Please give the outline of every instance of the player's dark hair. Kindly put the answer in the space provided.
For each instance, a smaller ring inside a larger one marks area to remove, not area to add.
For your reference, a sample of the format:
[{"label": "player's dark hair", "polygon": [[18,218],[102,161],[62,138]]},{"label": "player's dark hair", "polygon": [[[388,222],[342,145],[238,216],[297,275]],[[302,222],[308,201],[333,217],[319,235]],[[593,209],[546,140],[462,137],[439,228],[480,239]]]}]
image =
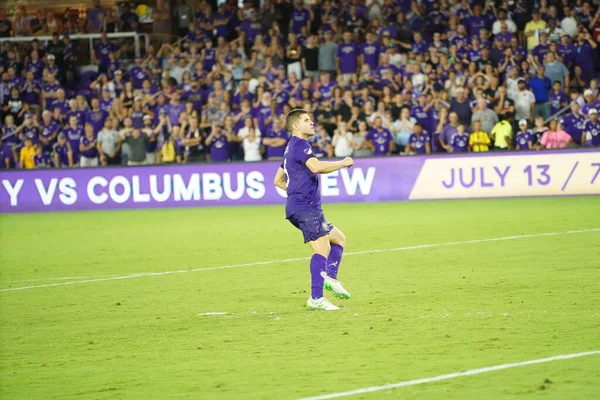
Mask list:
[{"label": "player's dark hair", "polygon": [[292,126],[298,122],[301,116],[308,113],[305,109],[301,108],[295,108],[290,111],[286,116],[286,130],[291,133],[292,133]]}]

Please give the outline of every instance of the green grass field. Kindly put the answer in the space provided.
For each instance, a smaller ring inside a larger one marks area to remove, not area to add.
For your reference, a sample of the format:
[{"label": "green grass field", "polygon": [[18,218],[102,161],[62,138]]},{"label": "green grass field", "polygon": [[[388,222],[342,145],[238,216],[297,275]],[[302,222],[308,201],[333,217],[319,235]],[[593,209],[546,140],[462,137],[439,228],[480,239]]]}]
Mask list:
[{"label": "green grass field", "polygon": [[[600,230],[600,197],[558,198],[339,205],[324,205],[327,218],[348,235],[347,253],[459,242],[447,245],[349,255],[344,258],[339,276],[354,298],[333,303],[343,307],[339,312],[310,312],[303,307],[310,291],[307,260],[256,264],[261,262],[310,256],[301,234],[283,219],[283,207],[225,208],[12,215],[0,215],[0,397],[4,399],[90,398],[295,399],[441,375],[483,367],[600,349]],[[347,397],[354,399],[594,399],[600,392],[600,354]],[[509,237],[513,239],[464,243],[470,240]],[[210,312],[222,312],[226,315],[198,316]],[[136,275],[171,271],[177,273]]]}]

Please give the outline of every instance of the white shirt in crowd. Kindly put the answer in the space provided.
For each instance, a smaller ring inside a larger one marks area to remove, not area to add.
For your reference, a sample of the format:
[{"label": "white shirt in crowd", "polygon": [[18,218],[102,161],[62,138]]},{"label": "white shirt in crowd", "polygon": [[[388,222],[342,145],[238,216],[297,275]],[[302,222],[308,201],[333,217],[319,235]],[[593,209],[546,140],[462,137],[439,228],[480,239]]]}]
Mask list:
[{"label": "white shirt in crowd", "polygon": [[518,87],[518,81],[523,78],[519,77],[515,78],[507,77],[506,82],[507,92],[507,96],[514,101],[517,94],[519,90]]},{"label": "white shirt in crowd", "polygon": [[530,119],[531,115],[531,104],[535,102],[535,97],[533,93],[529,90],[525,90],[521,91],[517,91],[514,98],[515,106],[515,120],[526,119]]},{"label": "white shirt in crowd", "polygon": [[347,157],[351,156],[353,151],[351,144],[353,139],[353,136],[351,132],[347,132],[344,134],[336,134],[334,135],[332,143],[334,147],[334,152],[335,156],[340,158]]},{"label": "white shirt in crowd", "polygon": [[511,20],[509,19],[505,19],[507,20],[501,21],[499,20],[495,21],[492,27],[492,31],[495,36],[501,32],[501,27],[503,22],[507,24],[508,32],[513,33],[517,32],[517,28],[515,23]]},{"label": "white shirt in crowd", "polygon": [[252,142],[246,137],[243,142],[244,157],[244,161],[250,162],[255,161],[261,161],[262,159],[260,148],[261,148],[261,139],[257,136],[253,142]]},{"label": "white shirt in crowd", "polygon": [[[249,135],[249,129],[246,127],[242,127],[238,132],[238,137],[242,138],[243,139],[247,138]],[[255,135],[258,139],[259,138],[261,137],[261,133],[259,129],[257,128],[255,128]]]},{"label": "white shirt in crowd", "polygon": [[577,24],[576,20],[572,17],[565,17],[561,22],[560,26],[565,33],[572,37],[576,32],[577,30]]},{"label": "white shirt in crowd", "polygon": [[101,147],[103,153],[108,154],[113,153],[116,149],[118,138],[118,132],[115,130],[101,129],[98,134],[98,142],[100,143]]}]

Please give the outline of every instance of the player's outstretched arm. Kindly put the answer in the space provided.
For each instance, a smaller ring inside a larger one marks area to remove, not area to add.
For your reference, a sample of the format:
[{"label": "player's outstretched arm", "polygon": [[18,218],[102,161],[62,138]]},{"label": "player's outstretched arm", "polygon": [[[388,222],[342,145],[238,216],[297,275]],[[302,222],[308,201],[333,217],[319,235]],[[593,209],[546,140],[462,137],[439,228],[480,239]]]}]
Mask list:
[{"label": "player's outstretched arm", "polygon": [[274,179],[274,185],[279,188],[285,191],[287,190],[287,187],[284,169],[280,167],[279,168]]},{"label": "player's outstretched arm", "polygon": [[353,167],[354,163],[351,157],[347,157],[340,161],[328,162],[319,161],[316,157],[312,157],[306,161],[306,165],[313,173],[318,174],[327,174],[341,169],[347,167]]}]

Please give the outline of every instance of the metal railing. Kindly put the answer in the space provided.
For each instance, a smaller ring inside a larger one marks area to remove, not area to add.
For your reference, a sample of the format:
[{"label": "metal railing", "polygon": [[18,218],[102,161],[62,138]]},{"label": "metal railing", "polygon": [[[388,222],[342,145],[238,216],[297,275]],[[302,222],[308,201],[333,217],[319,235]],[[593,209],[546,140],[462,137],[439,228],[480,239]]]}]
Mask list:
[{"label": "metal railing", "polygon": [[[150,41],[149,35],[145,33],[127,32],[109,33],[107,35],[108,39],[133,39],[134,45],[135,56],[138,57],[141,55],[141,40],[143,40],[145,48],[148,48]],[[0,46],[3,42],[24,43],[29,43],[35,39],[45,44],[46,44],[52,40],[52,36],[27,36],[23,37],[18,37],[0,38]],[[74,34],[68,36],[72,40],[89,40],[89,48],[90,54],[94,54],[94,47],[93,40],[99,40],[101,36],[100,34]],[[58,38],[62,40],[63,36],[61,34]]]}]

